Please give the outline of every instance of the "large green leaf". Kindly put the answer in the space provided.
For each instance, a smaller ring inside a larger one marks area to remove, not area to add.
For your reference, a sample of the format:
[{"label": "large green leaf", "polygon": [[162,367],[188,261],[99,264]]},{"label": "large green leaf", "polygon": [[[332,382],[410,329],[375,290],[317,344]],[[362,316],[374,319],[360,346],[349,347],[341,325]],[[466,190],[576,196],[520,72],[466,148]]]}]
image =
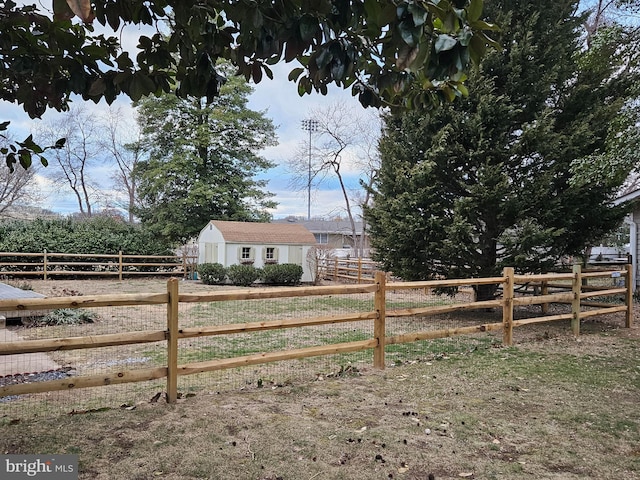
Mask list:
[{"label": "large green leaf", "polygon": [[436,53],[440,53],[441,52],[450,50],[454,48],[458,42],[457,39],[447,34],[441,34],[437,36],[434,44],[434,48]]},{"label": "large green leaf", "polygon": [[470,22],[474,22],[480,19],[483,11],[483,0],[471,0],[467,9],[467,18]]}]

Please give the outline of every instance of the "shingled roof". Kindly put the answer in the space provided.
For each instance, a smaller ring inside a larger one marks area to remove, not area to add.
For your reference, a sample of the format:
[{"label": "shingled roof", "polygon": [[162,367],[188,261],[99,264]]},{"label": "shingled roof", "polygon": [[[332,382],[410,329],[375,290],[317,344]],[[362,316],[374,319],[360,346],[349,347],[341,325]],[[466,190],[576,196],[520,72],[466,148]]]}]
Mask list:
[{"label": "shingled roof", "polygon": [[264,223],[223,221],[213,220],[209,223],[214,225],[221,233],[226,242],[254,244],[279,244],[314,245],[316,241],[314,236],[308,229],[301,225],[297,224],[280,224]]}]

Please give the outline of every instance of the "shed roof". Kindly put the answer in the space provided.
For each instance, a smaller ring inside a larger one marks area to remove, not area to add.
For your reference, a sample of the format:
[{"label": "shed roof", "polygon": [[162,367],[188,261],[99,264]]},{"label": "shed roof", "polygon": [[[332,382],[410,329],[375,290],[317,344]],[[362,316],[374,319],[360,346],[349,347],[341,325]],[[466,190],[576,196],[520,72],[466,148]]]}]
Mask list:
[{"label": "shed roof", "polygon": [[285,244],[308,245],[315,245],[316,241],[314,235],[306,228],[302,225],[296,224],[279,224],[265,223],[225,221],[213,220],[209,223],[218,228],[226,242],[254,244]]}]

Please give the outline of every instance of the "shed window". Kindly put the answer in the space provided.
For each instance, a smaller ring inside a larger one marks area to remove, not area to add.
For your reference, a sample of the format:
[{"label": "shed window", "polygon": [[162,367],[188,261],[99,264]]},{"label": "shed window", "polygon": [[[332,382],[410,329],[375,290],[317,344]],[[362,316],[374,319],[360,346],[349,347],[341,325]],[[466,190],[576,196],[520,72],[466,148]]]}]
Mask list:
[{"label": "shed window", "polygon": [[238,261],[243,264],[249,264],[254,262],[255,256],[255,249],[252,247],[238,247]]},{"label": "shed window", "polygon": [[266,263],[277,263],[278,259],[278,248],[276,247],[265,247],[263,250],[263,261]]}]

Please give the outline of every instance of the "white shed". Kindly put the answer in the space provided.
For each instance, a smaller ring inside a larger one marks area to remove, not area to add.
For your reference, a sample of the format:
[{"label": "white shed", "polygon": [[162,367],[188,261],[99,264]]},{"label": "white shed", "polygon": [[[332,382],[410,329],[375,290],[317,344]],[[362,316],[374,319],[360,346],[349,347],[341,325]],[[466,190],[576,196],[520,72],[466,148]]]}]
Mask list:
[{"label": "white shed", "polygon": [[252,264],[259,269],[267,264],[278,263],[290,263],[302,266],[303,270],[302,282],[313,282],[314,270],[307,261],[308,251],[317,244],[314,235],[301,224],[281,224],[225,221],[212,220],[201,230],[198,241],[199,247],[199,254],[198,263],[219,263],[225,266],[236,264]]}]

